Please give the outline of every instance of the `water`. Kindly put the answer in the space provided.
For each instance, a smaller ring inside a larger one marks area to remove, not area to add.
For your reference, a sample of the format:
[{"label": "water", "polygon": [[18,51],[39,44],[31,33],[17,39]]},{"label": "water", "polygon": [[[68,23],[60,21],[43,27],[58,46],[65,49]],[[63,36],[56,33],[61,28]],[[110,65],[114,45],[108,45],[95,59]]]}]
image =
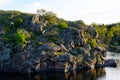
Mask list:
[{"label": "water", "polygon": [[104,68],[89,70],[85,70],[78,72],[80,73],[73,72],[75,73],[66,73],[68,74],[60,73],[42,73],[33,75],[32,73],[32,75],[24,74],[23,75],[17,74],[0,74],[0,80],[120,80],[120,57],[119,59],[120,55],[120,54],[112,53],[108,52],[107,58],[109,59],[113,59],[117,60],[118,64],[118,67],[116,68]]},{"label": "water", "polygon": [[107,59],[113,59],[117,61],[117,68],[105,68],[106,74],[106,76],[105,77],[101,77],[97,80],[120,80],[120,52],[119,54],[117,53],[108,52],[107,55]]}]

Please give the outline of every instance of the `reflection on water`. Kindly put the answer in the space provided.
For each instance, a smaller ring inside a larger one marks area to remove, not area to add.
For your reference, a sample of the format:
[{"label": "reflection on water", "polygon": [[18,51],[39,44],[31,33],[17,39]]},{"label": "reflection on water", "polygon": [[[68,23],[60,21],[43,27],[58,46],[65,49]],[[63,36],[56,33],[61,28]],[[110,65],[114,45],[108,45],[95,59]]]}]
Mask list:
[{"label": "reflection on water", "polygon": [[105,76],[105,69],[101,68],[99,69],[87,70],[88,71],[83,70],[85,71],[81,71],[78,73],[73,73],[72,75],[68,74],[64,74],[67,75],[64,77],[68,80],[95,80],[99,77]]},{"label": "reflection on water", "polygon": [[34,75],[29,75],[25,74],[27,75],[23,74],[25,75],[13,74],[0,74],[0,80],[120,80],[120,54],[114,53],[112,53],[108,52],[107,58],[109,59],[113,59],[117,60],[117,68],[105,68],[104,70],[104,68],[89,70],[84,70],[77,73],[78,72],[70,73],[65,73],[67,74],[61,73],[50,73],[50,72],[48,73],[46,72]]},{"label": "reflection on water", "polygon": [[67,74],[59,73],[49,73],[51,72],[47,73],[42,73],[34,75],[24,75],[12,74],[8,74],[0,75],[0,80],[96,80],[97,78],[105,75],[105,69],[101,68],[101,69],[85,70],[87,71],[83,70],[85,71],[80,71],[79,73],[73,72],[75,73],[65,73]]}]

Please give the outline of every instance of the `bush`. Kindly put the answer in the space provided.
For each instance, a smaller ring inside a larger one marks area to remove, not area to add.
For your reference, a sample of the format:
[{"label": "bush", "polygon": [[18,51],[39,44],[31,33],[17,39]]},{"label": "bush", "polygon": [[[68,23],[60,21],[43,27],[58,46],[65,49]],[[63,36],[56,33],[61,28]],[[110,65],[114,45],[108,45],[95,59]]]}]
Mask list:
[{"label": "bush", "polygon": [[63,29],[68,28],[68,27],[67,23],[63,22],[58,25],[59,29]]},{"label": "bush", "polygon": [[18,44],[22,44],[22,45],[27,43],[27,41],[30,37],[31,36],[29,32],[24,29],[18,29],[16,34],[15,37],[15,42]]},{"label": "bush", "polygon": [[96,40],[94,39],[88,39],[87,41],[88,45],[89,43],[91,47],[94,48],[97,46]]}]

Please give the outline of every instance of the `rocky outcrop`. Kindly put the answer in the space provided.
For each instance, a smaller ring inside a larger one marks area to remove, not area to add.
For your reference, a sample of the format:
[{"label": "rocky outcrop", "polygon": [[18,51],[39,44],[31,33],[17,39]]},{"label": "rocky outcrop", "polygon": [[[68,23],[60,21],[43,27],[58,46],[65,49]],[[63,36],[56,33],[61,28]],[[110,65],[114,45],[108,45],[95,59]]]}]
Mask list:
[{"label": "rocky outcrop", "polygon": [[116,60],[111,59],[107,59],[109,60],[106,60],[104,64],[97,64],[96,67],[117,67],[117,63]]},{"label": "rocky outcrop", "polygon": [[[27,25],[29,25],[29,28],[27,27],[28,30],[32,32],[37,34],[37,35],[32,36],[25,44],[18,44],[14,42],[14,40],[8,41],[10,40],[7,40],[5,41],[6,38],[1,36],[5,36],[6,32],[5,30],[0,30],[0,40],[0,72],[13,73],[38,73],[41,71],[62,71],[60,72],[76,71],[82,69],[92,69],[96,67],[105,66],[109,66],[117,64],[113,61],[106,61],[106,50],[98,45],[97,41],[97,37],[98,35],[94,27],[90,26],[80,27],[73,26],[73,25],[67,28],[59,30],[58,25],[51,26],[53,25],[50,23],[49,22],[50,28],[47,24],[47,27],[46,25],[48,22],[44,20],[40,19],[43,18],[38,15],[33,15],[32,21],[30,21],[30,24],[26,24]],[[25,40],[25,35],[20,34],[22,35],[22,38],[19,38]],[[36,32],[42,33],[44,34],[38,34]],[[14,31],[10,31],[14,33],[16,32]],[[48,28],[43,28],[46,27]],[[88,36],[90,37],[85,37]],[[25,25],[25,21],[24,24]]]}]

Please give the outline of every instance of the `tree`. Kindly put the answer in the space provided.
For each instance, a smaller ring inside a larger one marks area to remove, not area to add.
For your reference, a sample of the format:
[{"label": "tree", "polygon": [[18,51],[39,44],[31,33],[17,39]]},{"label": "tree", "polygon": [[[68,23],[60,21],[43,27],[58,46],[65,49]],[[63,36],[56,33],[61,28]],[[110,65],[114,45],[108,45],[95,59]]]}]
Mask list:
[{"label": "tree", "polygon": [[48,21],[49,23],[56,24],[56,18],[57,18],[56,14],[51,11],[47,11],[43,9],[38,9],[36,13],[41,16],[42,21],[44,22]]},{"label": "tree", "polygon": [[38,14],[42,16],[44,16],[46,14],[46,10],[44,9],[39,9],[35,12]]}]

